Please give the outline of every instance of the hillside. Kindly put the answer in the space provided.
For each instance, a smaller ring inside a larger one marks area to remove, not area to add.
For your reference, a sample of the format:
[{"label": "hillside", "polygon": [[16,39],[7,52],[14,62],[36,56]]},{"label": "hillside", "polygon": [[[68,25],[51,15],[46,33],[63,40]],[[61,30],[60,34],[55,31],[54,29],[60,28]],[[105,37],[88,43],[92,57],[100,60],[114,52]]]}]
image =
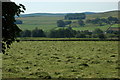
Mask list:
[{"label": "hillside", "polygon": [[118,17],[118,11],[116,10],[114,11],[102,12],[103,13],[90,14],[87,15],[87,19],[95,18],[106,17],[113,16],[114,17]]},{"label": "hillside", "polygon": [[[36,27],[37,27],[44,30],[44,31],[48,31],[52,29],[57,28],[57,23],[56,25],[57,20],[63,20],[64,18],[64,16],[66,13],[59,14],[55,13],[57,14],[49,13],[36,13],[32,14],[29,14],[23,15],[22,14],[20,18],[15,18],[23,21],[23,24],[18,24],[19,27],[23,30],[27,29],[31,30],[35,28]],[[96,17],[101,18],[106,18],[110,16],[112,16],[117,17],[118,15],[118,11],[111,11],[107,12],[99,13],[89,12],[85,12],[86,14],[86,19],[89,19],[98,18]],[[88,24],[84,27],[79,27],[75,28],[75,27],[72,29],[79,30],[89,30],[87,29],[92,30],[94,30],[96,28],[102,28],[100,29],[105,30],[109,27],[111,26],[108,25],[100,27],[102,26],[100,26]],[[119,25],[114,25],[112,26],[116,27]]]},{"label": "hillside", "polygon": [[23,14],[19,16],[22,17],[32,17],[45,16],[63,16],[67,14],[63,13],[32,13],[30,14]]},{"label": "hillside", "polygon": [[[69,13],[32,13],[30,14],[21,14],[20,17],[32,17],[45,16],[64,16]],[[82,12],[85,13],[86,15],[89,14],[96,14],[93,12]],[[71,14],[71,13],[70,12],[70,14]]]}]

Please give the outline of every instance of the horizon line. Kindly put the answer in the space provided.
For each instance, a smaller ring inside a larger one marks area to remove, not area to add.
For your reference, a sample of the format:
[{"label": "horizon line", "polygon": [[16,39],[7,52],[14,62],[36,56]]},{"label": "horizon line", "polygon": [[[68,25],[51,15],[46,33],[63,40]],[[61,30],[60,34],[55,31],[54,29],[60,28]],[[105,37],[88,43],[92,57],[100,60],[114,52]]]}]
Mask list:
[{"label": "horizon line", "polygon": [[100,13],[113,11],[120,11],[117,9],[114,10],[110,10],[104,11],[87,11],[75,12],[35,12],[23,13],[20,14],[30,14],[43,13],[47,13],[58,14],[71,13],[83,13],[87,12]]}]

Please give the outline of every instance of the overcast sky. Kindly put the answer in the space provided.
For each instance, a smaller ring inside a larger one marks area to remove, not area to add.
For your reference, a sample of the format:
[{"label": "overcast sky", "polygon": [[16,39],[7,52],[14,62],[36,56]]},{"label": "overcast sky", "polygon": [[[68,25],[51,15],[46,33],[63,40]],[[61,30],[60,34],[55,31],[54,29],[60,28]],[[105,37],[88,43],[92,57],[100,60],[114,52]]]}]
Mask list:
[{"label": "overcast sky", "polygon": [[25,14],[34,13],[72,13],[79,12],[77,13],[82,12],[102,12],[116,10],[118,9],[118,1],[120,0],[84,0],[84,3],[83,0],[10,0],[16,2],[17,4],[21,3],[21,4],[25,5],[25,6],[27,10],[26,9]]}]

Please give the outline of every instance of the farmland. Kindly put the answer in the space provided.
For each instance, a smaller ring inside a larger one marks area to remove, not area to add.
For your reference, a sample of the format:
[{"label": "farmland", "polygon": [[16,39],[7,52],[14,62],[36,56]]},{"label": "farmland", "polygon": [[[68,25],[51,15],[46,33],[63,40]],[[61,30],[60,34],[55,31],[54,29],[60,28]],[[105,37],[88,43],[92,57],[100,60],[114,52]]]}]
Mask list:
[{"label": "farmland", "polygon": [[[57,20],[64,20],[64,15],[58,16],[57,17],[54,13],[54,16],[48,15],[50,16],[33,16],[35,15],[28,17],[30,16],[25,17],[21,17],[17,18],[15,18],[23,21],[23,24],[18,24],[18,26],[23,30],[27,30],[25,29],[32,30],[36,28],[36,27],[40,29],[42,29],[46,32],[47,32],[56,28],[60,28],[58,27],[57,26]],[[76,23],[71,25],[72,26],[77,26],[79,27],[73,27],[74,30],[96,30],[94,29],[99,28],[103,30],[104,31],[109,27],[111,26],[109,25],[100,26],[98,25],[92,24],[88,24],[88,23],[83,27],[79,26],[77,22],[77,24],[76,25],[77,20],[73,20],[71,21]],[[109,11],[111,12],[107,12],[92,14],[88,14],[86,15],[86,19],[83,21],[86,21],[88,19],[103,18],[106,18],[110,16],[117,17],[118,17],[118,12],[116,11]],[[111,27],[118,27],[118,25],[116,24]]]},{"label": "farmland", "polygon": [[118,60],[118,42],[116,41],[23,41],[19,42],[14,42],[11,46],[11,48],[6,50],[6,52],[3,56],[3,78],[51,78],[76,78],[117,78],[118,76],[118,67],[117,65],[119,61]]},{"label": "farmland", "polygon": [[41,16],[37,17],[25,17],[17,18],[23,21],[23,24],[19,24],[18,26],[23,30],[27,30],[25,29],[32,30],[36,28],[36,27],[44,30],[44,31],[48,31],[57,27],[56,21],[64,18],[62,17],[64,16]]}]

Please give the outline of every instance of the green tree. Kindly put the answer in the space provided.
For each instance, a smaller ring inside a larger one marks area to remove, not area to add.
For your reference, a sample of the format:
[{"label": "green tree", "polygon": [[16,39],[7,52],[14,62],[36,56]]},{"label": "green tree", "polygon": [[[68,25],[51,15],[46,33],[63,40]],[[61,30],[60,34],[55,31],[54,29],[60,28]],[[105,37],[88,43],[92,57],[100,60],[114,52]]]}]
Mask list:
[{"label": "green tree", "polygon": [[84,26],[85,25],[84,22],[85,21],[79,20],[78,19],[78,23],[80,26]]},{"label": "green tree", "polygon": [[75,37],[78,38],[86,38],[86,34],[82,33],[78,33],[78,35],[77,33]]},{"label": "green tree", "polygon": [[[24,5],[21,4],[17,5],[13,2],[2,2],[2,52],[5,53],[5,49],[8,48],[10,48],[10,44],[11,45],[13,41],[16,41],[15,37],[19,34],[21,30],[19,28],[15,23],[16,19],[15,21],[15,15],[19,16],[19,15],[22,11],[23,13],[25,9],[26,10],[24,6]],[[5,46],[6,44],[7,46],[8,47]]]},{"label": "green tree", "polygon": [[112,24],[119,23],[119,22],[118,18],[110,16],[107,18],[111,25]]},{"label": "green tree", "polygon": [[66,28],[62,28],[57,30],[52,30],[50,33],[49,37],[54,38],[70,38],[75,36],[76,32],[76,31],[69,27],[68,28],[64,29]]},{"label": "green tree", "polygon": [[101,39],[105,39],[106,38],[104,32],[100,29],[98,28],[93,31],[93,36],[96,37],[100,38]]},{"label": "green tree", "polygon": [[65,24],[63,20],[58,20],[57,22],[57,26],[60,27],[65,27]]},{"label": "green tree", "polygon": [[51,30],[48,36],[48,37],[52,38],[56,38],[58,36],[56,35],[57,31],[55,30]]},{"label": "green tree", "polygon": [[93,31],[93,34],[103,34],[103,31],[101,29],[97,28]]},{"label": "green tree", "polygon": [[102,33],[103,34],[98,34],[99,39],[103,40],[104,39],[107,37]]},{"label": "green tree", "polygon": [[34,28],[36,29],[32,30],[32,37],[46,37],[46,36],[43,30],[42,29]]},{"label": "green tree", "polygon": [[22,37],[31,37],[31,31],[29,30],[24,30],[26,31],[22,31],[21,36]]},{"label": "green tree", "polygon": [[72,21],[66,21],[64,22],[66,26],[67,25],[68,25],[72,23]]}]

